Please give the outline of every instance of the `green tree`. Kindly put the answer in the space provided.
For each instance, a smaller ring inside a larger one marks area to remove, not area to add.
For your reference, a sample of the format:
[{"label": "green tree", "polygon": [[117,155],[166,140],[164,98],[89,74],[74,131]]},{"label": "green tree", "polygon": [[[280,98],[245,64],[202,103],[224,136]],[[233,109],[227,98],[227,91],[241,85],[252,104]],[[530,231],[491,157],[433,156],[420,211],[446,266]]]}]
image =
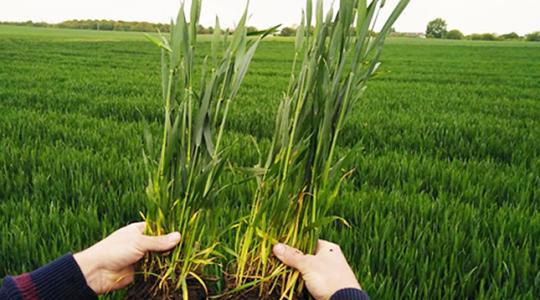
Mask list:
[{"label": "green tree", "polygon": [[197,33],[200,34],[208,34],[210,33],[208,29],[207,29],[202,25],[199,24],[198,26]]},{"label": "green tree", "polygon": [[486,33],[482,34],[473,34],[469,36],[469,39],[474,40],[493,41],[499,41],[502,39],[497,36],[497,35],[490,33]]},{"label": "green tree", "polygon": [[252,26],[247,26],[249,27],[246,27],[247,32],[249,33],[258,32],[258,29],[256,27]]},{"label": "green tree", "polygon": [[280,36],[295,36],[296,34],[296,29],[290,27],[286,27],[282,29],[280,33]]},{"label": "green tree", "polygon": [[114,28],[114,21],[108,20],[100,20],[98,24],[99,24],[99,30],[108,31],[112,31]]},{"label": "green tree", "polygon": [[527,35],[526,38],[527,41],[538,42],[540,42],[540,31],[536,32],[534,32],[530,34]]},{"label": "green tree", "polygon": [[440,18],[438,18],[428,23],[428,27],[427,25],[426,36],[429,38],[445,38],[445,37],[447,33],[447,25],[446,21]]},{"label": "green tree", "polygon": [[517,40],[521,39],[521,36],[518,34],[514,32],[506,34],[500,36],[502,39],[507,40]]},{"label": "green tree", "polygon": [[464,35],[461,31],[454,29],[455,30],[451,30],[446,34],[446,38],[449,39],[456,40],[460,40],[464,39]]}]

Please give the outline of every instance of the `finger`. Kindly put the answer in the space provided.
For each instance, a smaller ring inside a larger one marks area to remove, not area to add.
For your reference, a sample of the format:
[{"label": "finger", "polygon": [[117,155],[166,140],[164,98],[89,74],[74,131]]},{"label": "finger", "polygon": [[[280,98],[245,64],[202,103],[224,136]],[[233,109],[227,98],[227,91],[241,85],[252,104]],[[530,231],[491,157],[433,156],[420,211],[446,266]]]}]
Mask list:
[{"label": "finger", "polygon": [[151,251],[154,252],[161,252],[170,250],[176,246],[179,242],[181,238],[180,233],[174,232],[167,235],[159,236],[146,236],[142,235],[141,242],[142,251],[147,252]]},{"label": "finger", "polygon": [[143,233],[145,232],[146,228],[146,222],[140,222],[136,223],[133,223],[130,225],[136,228],[138,232]]},{"label": "finger", "polygon": [[316,255],[317,255],[329,252],[338,252],[341,250],[340,249],[339,245],[323,240],[319,240],[317,244],[316,251]]},{"label": "finger", "polygon": [[300,251],[296,249],[286,245],[282,244],[278,244],[274,246],[273,251],[274,255],[284,264],[291,267],[303,272],[304,267],[307,256]]}]

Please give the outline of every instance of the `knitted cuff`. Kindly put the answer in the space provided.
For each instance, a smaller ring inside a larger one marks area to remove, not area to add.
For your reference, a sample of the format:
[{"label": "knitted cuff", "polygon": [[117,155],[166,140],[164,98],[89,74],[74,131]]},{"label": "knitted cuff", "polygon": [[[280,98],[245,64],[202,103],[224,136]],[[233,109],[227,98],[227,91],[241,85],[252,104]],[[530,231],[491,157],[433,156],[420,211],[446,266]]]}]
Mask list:
[{"label": "knitted cuff", "polygon": [[3,286],[0,287],[0,299],[21,300],[23,299],[21,294],[18,289],[13,277],[7,276],[9,277],[4,278],[3,282]]},{"label": "knitted cuff", "polygon": [[96,300],[97,296],[94,291],[89,288],[80,268],[70,252],[55,261],[29,274],[32,283],[35,288],[34,290],[38,293],[40,300],[66,299],[89,300]]},{"label": "knitted cuff", "polygon": [[333,295],[330,299],[331,300],[369,300],[369,296],[363,291],[358,289],[350,288],[346,288],[348,289],[344,289],[340,290]]}]

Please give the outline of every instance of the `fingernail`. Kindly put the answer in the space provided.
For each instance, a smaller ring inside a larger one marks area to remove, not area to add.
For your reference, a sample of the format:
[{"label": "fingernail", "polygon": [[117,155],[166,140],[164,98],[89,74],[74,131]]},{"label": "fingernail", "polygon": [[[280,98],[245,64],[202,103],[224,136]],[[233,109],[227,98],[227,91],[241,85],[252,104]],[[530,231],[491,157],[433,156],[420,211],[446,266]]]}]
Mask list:
[{"label": "fingernail", "polygon": [[273,251],[274,249],[274,254],[277,256],[282,256],[284,255],[286,250],[285,245],[281,244],[277,244],[276,246],[275,244]]},{"label": "fingernail", "polygon": [[172,243],[177,243],[180,239],[181,238],[180,233],[176,232],[172,233],[168,235],[168,240]]}]

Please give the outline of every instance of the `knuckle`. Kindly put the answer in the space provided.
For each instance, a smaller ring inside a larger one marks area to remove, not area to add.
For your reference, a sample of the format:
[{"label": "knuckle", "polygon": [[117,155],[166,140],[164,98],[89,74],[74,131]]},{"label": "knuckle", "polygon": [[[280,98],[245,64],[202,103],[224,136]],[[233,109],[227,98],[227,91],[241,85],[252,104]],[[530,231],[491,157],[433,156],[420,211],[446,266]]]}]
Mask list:
[{"label": "knuckle", "polygon": [[141,245],[145,243],[146,241],[146,237],[142,235],[138,234],[133,234],[131,238],[131,240],[135,242],[136,244]]},{"label": "knuckle", "polygon": [[339,248],[341,247],[337,244],[332,242],[328,242],[328,245],[335,248]]},{"label": "knuckle", "polygon": [[133,222],[128,225],[126,227],[131,229],[136,228],[137,228],[138,224],[139,223]]},{"label": "knuckle", "polygon": [[314,256],[310,255],[305,255],[307,256],[300,257],[298,260],[298,270],[302,272],[303,272],[312,264],[312,260]]},{"label": "knuckle", "polygon": [[340,252],[341,252],[341,248],[340,245],[333,243],[329,243],[327,246],[327,248],[333,249],[333,251]]},{"label": "knuckle", "polygon": [[305,254],[300,251],[301,250],[294,249],[291,250],[292,254],[292,255],[297,256],[302,256]]}]

